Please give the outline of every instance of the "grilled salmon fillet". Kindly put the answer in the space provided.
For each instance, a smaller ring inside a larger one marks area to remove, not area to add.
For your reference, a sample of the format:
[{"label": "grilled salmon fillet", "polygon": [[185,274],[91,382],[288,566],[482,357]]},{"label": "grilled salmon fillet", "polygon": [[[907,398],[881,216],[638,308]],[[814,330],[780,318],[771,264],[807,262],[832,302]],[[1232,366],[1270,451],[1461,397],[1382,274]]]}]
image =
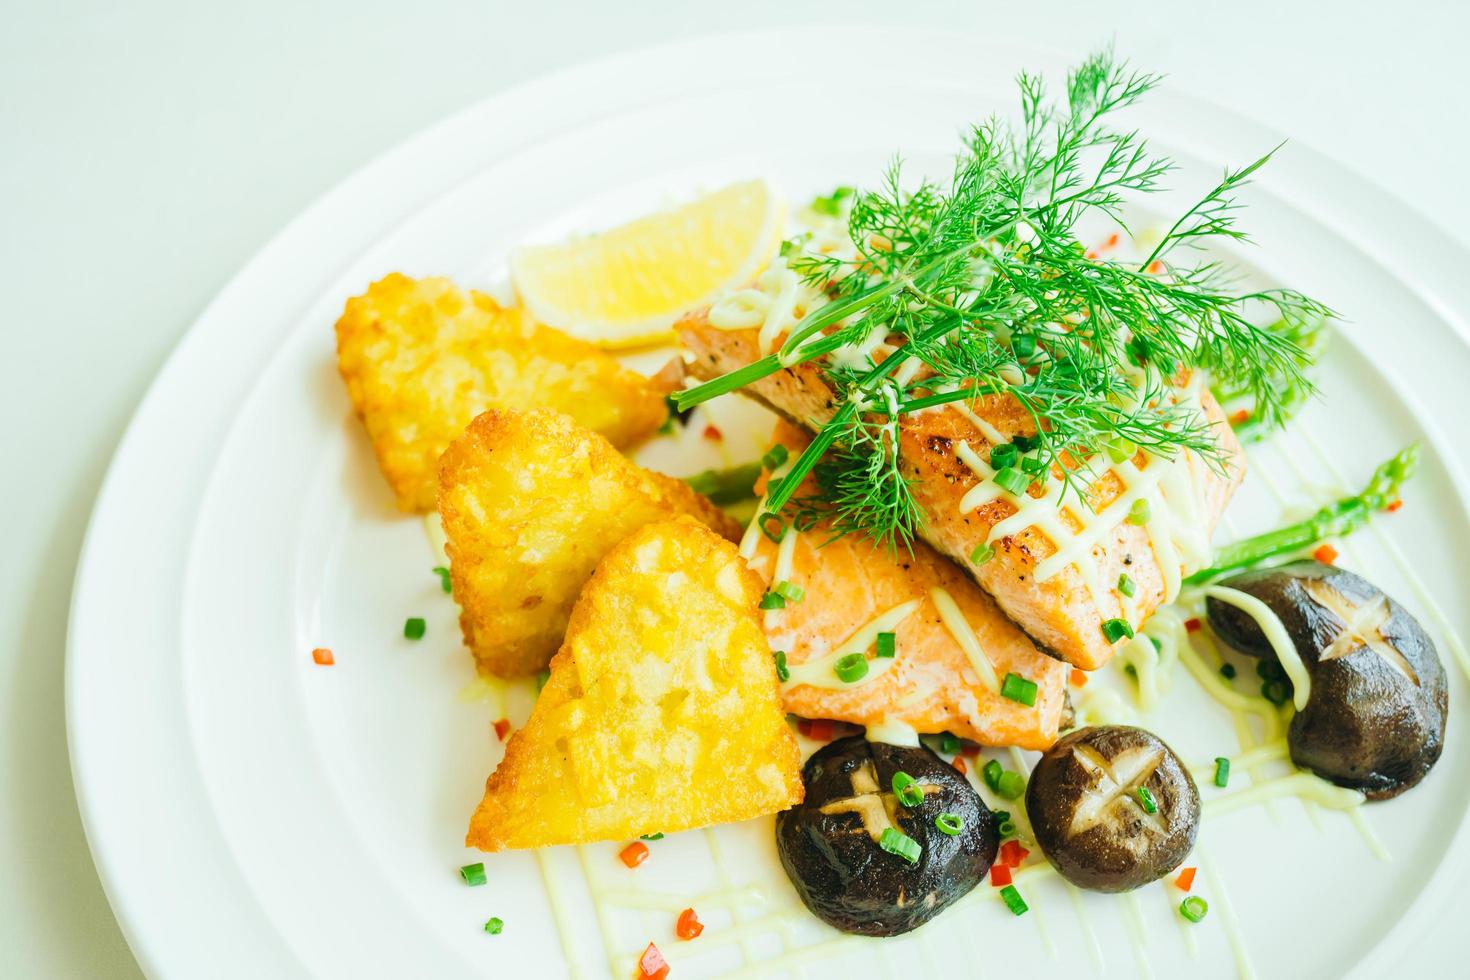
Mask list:
[{"label": "grilled salmon fillet", "polygon": [[[1201,386],[1197,390],[1201,410],[1213,428],[1221,453],[1217,465],[1186,451],[1170,462],[1142,453],[1098,477],[1088,491],[1089,509],[1073,496],[1057,507],[1029,507],[1019,520],[1008,521],[1020,509],[1007,494],[978,491],[982,501],[965,511],[960,501],[986,481],[961,455],[967,449],[985,470],[991,446],[1035,433],[1034,424],[1016,400],[1002,394],[904,416],[900,423],[900,457],[925,517],[918,534],[938,551],[963,566],[1043,651],[1089,671],[1104,666],[1121,641],[1105,634],[1103,623],[1121,618],[1134,630],[1177,591],[1188,550],[1204,562],[1215,524],[1244,475],[1244,456],[1217,403]],[[809,428],[822,425],[836,410],[835,396],[815,362],[780,371],[741,389],[788,419]],[[703,379],[714,378],[760,358],[757,329],[724,330],[710,325],[706,310],[696,310],[676,324],[682,343],[695,355],[690,372]],[[1129,503],[1147,486],[1167,487],[1167,507],[1160,506],[1165,491],[1151,492],[1153,520],[1138,525],[1127,520]],[[1002,522],[1007,522],[991,543],[993,556],[977,563],[972,556]],[[1125,573],[1134,587],[1132,598],[1118,591]],[[1049,491],[1033,485],[1030,496],[1040,498]]]},{"label": "grilled salmon fillet", "polygon": [[[778,569],[783,579],[805,590],[803,600],[763,614],[771,649],[785,651],[791,678],[782,685],[785,709],[803,717],[839,720],[869,726],[900,723],[924,734],[948,731],[985,745],[1045,749],[1055,741],[1064,712],[1067,665],[1042,653],[961,569],[922,543],[897,555],[861,534],[832,539],[830,528],[821,523],[800,533],[787,528],[786,558],[778,544],[755,527],[741,547],[752,569],[770,589]],[[829,664],[834,656],[859,651],[852,639],[874,622],[895,634],[896,654],[894,660],[870,659],[871,679],[850,685],[839,682]],[[1001,696],[994,683],[1011,672],[1037,684],[1034,707]],[[808,434],[788,422],[780,422],[773,439],[795,458],[809,442]],[[981,677],[957,634],[989,663],[990,679]],[[764,492],[765,475],[756,490]]]}]

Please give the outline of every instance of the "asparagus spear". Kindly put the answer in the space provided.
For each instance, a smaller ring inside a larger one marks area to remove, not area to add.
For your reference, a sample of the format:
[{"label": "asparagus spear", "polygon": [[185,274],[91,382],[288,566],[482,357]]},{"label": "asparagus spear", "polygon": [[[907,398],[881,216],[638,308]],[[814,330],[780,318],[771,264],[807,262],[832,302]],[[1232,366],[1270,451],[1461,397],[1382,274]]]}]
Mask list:
[{"label": "asparagus spear", "polygon": [[693,489],[709,498],[716,506],[726,506],[754,497],[754,485],[762,470],[762,463],[758,461],[721,470],[707,470],[693,476],[685,478],[685,482]]},{"label": "asparagus spear", "polygon": [[1420,447],[1417,442],[1408,446],[1376,469],[1365,488],[1358,494],[1343,498],[1323,508],[1307,520],[1227,545],[1215,554],[1216,565],[1192,574],[1184,580],[1185,584],[1200,584],[1231,571],[1253,565],[1268,558],[1301,550],[1324,538],[1345,536],[1365,525],[1371,514],[1386,507],[1398,498],[1400,487],[1416,472]]}]

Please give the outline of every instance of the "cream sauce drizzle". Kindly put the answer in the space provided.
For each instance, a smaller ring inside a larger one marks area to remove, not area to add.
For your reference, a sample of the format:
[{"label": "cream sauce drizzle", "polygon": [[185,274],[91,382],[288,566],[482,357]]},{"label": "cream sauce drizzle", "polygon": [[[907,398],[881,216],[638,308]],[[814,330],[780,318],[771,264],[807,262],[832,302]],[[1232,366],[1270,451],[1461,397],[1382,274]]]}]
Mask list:
[{"label": "cream sauce drizzle", "polygon": [[1310,677],[1300,656],[1279,617],[1262,600],[1241,591],[1218,585],[1210,585],[1203,589],[1204,594],[1228,604],[1246,613],[1260,628],[1270,644],[1286,674],[1294,686],[1294,705],[1298,711],[1304,710],[1310,695]]},{"label": "cream sauce drizzle", "polygon": [[863,677],[853,682],[842,681],[836,674],[834,668],[838,660],[851,653],[864,653],[873,646],[879,633],[893,631],[919,607],[921,600],[913,599],[889,609],[857,630],[828,653],[810,658],[802,663],[789,666],[789,679],[783,683],[783,690],[802,685],[825,689],[848,690],[866,685],[884,674],[898,662],[900,651],[896,651],[893,658],[868,658],[869,670]]},{"label": "cream sauce drizzle", "polygon": [[951,595],[943,588],[935,587],[930,590],[930,596],[945,626],[967,657],[980,682],[993,691],[1000,692],[1000,683],[994,667],[981,647],[978,637]]},{"label": "cream sauce drizzle", "polygon": [[[791,580],[795,550],[799,533],[794,527],[787,526],[779,545],[771,585],[773,589],[782,582]],[[782,617],[782,615],[791,604],[788,599],[787,606],[780,609],[768,609],[764,611],[764,625],[767,630],[773,629]]]}]

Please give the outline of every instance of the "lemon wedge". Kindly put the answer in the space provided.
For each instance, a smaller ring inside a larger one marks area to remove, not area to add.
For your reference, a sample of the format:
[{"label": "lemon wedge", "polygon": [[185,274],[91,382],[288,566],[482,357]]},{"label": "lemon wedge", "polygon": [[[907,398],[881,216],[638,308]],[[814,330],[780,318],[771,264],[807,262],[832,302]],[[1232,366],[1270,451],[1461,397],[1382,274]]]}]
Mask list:
[{"label": "lemon wedge", "polygon": [[511,255],[512,280],[521,301],[538,321],[604,347],[627,347],[672,339],[672,324],[680,314],[703,303],[721,291],[748,282],[766,265],[779,247],[786,205],[763,179],[732,184],[682,206],[643,217],[603,233],[558,244],[522,246]]}]

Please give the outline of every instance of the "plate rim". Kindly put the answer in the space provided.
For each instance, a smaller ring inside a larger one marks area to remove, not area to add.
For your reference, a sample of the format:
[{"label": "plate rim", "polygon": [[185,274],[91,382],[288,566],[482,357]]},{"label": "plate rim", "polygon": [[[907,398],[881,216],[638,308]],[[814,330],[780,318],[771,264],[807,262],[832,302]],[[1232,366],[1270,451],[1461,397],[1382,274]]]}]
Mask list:
[{"label": "plate rim", "polygon": [[[299,247],[340,209],[376,186],[391,186],[395,171],[459,141],[475,125],[533,103],[568,99],[595,79],[623,105],[643,89],[634,65],[693,58],[753,42],[784,47],[819,37],[824,45],[884,35],[892,43],[892,29],[808,27],[706,34],[602,56],[528,79],[466,106],[412,134],[352,170],[268,238],[228,280],[178,340],[132,414],[109,463],[92,508],[74,576],[66,642],[65,699],[69,762],[87,842],[109,903],[140,966],[152,976],[180,966],[181,948],[208,956],[194,963],[220,969],[219,948],[172,942],[170,936],[143,927],[141,910],[161,881],[131,878],[119,866],[117,844],[108,828],[109,812],[124,803],[109,791],[101,772],[116,755],[117,730],[94,720],[87,707],[89,670],[112,650],[88,636],[110,584],[103,568],[129,516],[127,505],[155,490],[146,477],[157,470],[148,453],[158,454],[158,424],[188,424],[164,410],[169,400],[187,402],[196,367],[209,360],[209,343],[228,337],[230,309],[282,256]],[[1304,144],[1294,144],[1291,153],[1263,175],[1261,182],[1285,201],[1287,188],[1297,193],[1293,203],[1310,219],[1363,250],[1369,241],[1393,240],[1393,249],[1372,248],[1380,264],[1433,307],[1463,342],[1470,343],[1470,330],[1461,311],[1470,308],[1470,289],[1450,274],[1452,265],[1462,268],[1470,249],[1420,211],[1346,165]],[[1271,128],[1190,91],[1167,93],[1230,120],[1235,134],[1274,138]],[[437,182],[401,186],[391,215],[372,223],[392,225],[453,185]],[[479,158],[459,180],[522,149],[535,139],[507,142],[492,155]],[[1382,964],[1403,929],[1401,918],[1358,971]],[[1453,454],[1442,461],[1466,504],[1465,461]],[[379,230],[337,239],[354,254],[383,234]],[[1034,45],[992,35],[973,35],[975,42],[1033,51]],[[213,456],[189,464],[204,469],[196,482],[200,492],[208,485]],[[915,38],[942,37],[954,44],[955,35],[910,28]],[[1333,202],[1327,186],[1352,191]],[[1455,847],[1465,849],[1465,814]],[[186,872],[176,884],[188,886],[195,876]],[[1407,914],[1429,898],[1428,888]],[[584,122],[553,128],[559,134]],[[608,77],[624,79],[607,87]]]}]

